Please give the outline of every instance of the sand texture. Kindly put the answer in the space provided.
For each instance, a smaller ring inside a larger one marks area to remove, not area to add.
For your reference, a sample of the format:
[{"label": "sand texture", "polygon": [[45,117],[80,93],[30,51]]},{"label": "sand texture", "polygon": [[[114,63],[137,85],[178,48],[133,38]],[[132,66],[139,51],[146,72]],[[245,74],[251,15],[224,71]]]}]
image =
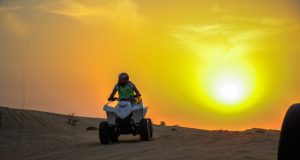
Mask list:
[{"label": "sand texture", "polygon": [[276,160],[277,150],[279,135],[279,131],[256,129],[252,129],[244,131],[212,131],[196,129],[192,129],[175,126],[174,127],[154,126],[154,138],[149,142],[141,142],[138,136],[121,136],[118,144],[101,145],[98,136],[98,130],[86,130],[86,128],[91,126],[98,127],[99,122],[104,120],[102,119],[78,117],[78,121],[75,126],[68,124],[68,116],[66,115],[35,111],[14,109],[4,107],[0,107],[0,111],[3,115],[2,120],[2,129],[0,129],[0,160],[57,160],[63,159],[74,160],[135,160],[154,160],[158,159],[183,160]]}]

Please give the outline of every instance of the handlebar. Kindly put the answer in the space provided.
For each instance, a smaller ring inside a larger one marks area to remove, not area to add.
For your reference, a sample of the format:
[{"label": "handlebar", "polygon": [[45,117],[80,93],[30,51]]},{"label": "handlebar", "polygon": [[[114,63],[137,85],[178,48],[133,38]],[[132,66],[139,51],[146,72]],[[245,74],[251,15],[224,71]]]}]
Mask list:
[{"label": "handlebar", "polygon": [[138,96],[132,96],[134,97],[124,98],[115,98],[117,97],[112,98],[110,102],[117,101],[128,101],[135,100],[133,99],[140,97]]},{"label": "handlebar", "polygon": [[138,97],[142,97],[137,95],[135,96],[134,96],[127,98],[119,98],[115,97],[111,99],[109,99],[109,102],[105,105],[107,105],[115,101],[133,101],[137,99],[135,98],[139,98],[136,100],[140,100],[140,101],[142,100]]}]

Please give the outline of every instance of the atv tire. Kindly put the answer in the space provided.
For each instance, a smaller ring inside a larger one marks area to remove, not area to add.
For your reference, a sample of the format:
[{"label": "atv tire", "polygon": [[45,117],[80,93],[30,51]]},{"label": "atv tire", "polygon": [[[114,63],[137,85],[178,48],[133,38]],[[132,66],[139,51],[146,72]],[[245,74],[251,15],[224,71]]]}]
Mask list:
[{"label": "atv tire", "polygon": [[153,127],[152,120],[151,119],[147,119],[150,123],[150,138],[153,138]]},{"label": "atv tire", "polygon": [[110,130],[108,124],[108,122],[104,121],[105,122],[101,122],[99,125],[99,135],[100,143],[103,144],[109,144],[110,136]]},{"label": "atv tire", "polygon": [[151,121],[148,119],[142,119],[140,123],[140,139],[143,141],[149,141],[151,138]]},{"label": "atv tire", "polygon": [[292,106],[291,106],[287,112],[284,119],[282,126],[279,144],[278,155],[278,160],[299,160],[300,158],[299,150],[300,146],[300,104],[296,104]]},{"label": "atv tire", "polygon": [[119,136],[117,132],[112,129],[110,129],[110,139],[113,143],[117,143],[118,141],[118,136]]}]

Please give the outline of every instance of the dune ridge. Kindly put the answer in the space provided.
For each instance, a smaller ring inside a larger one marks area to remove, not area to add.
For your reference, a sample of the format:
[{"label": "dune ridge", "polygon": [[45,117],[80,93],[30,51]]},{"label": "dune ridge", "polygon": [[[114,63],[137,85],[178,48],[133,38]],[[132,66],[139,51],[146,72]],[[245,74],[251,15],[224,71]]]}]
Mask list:
[{"label": "dune ridge", "polygon": [[0,129],[0,160],[14,160],[63,159],[71,159],[75,160],[88,159],[109,159],[113,160],[124,159],[142,159],[146,160],[159,159],[176,159],[180,160],[185,159],[218,160],[276,160],[278,141],[280,132],[275,130],[268,130],[255,128],[244,131],[212,131],[196,129],[192,129],[176,126],[154,126],[154,139],[149,142],[141,142],[138,136],[121,136],[119,144],[101,145],[98,138],[98,131],[87,131],[86,128],[92,126],[98,127],[99,122],[105,120],[96,118],[78,117],[78,123],[74,126],[67,123],[67,115],[36,111],[28,110],[15,109],[4,107],[0,107],[0,111],[3,115],[2,124],[2,129]]}]

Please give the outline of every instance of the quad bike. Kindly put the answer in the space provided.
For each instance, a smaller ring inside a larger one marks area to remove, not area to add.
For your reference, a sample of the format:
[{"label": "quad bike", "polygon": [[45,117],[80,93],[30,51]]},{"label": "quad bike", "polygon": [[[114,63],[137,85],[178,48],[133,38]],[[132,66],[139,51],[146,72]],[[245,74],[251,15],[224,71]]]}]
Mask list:
[{"label": "quad bike", "polygon": [[[109,144],[109,142],[118,142],[118,137],[123,134],[126,135],[130,134],[134,135],[139,135],[142,141],[150,141],[153,135],[152,124],[151,119],[145,118],[148,108],[143,106],[143,103],[140,101],[139,103],[137,98],[131,98],[125,99],[115,98],[114,100],[104,105],[103,109],[107,115],[107,121],[102,121],[99,125],[99,137],[101,144]],[[114,107],[109,106],[110,103],[117,100],[118,101],[117,105]],[[135,103],[132,101],[136,101]]]},{"label": "quad bike", "polygon": [[278,153],[278,160],[300,160],[300,104],[295,104],[290,107],[285,116],[282,126],[279,144]]}]

